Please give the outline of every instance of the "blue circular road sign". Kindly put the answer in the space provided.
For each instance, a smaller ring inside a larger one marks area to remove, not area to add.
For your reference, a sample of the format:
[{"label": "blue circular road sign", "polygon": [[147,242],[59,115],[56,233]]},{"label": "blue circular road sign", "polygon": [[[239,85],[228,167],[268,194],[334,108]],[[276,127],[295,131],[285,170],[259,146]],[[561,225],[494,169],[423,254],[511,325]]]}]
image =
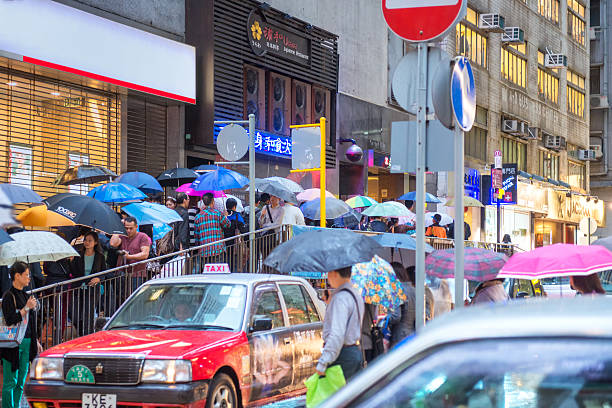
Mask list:
[{"label": "blue circular road sign", "polygon": [[458,125],[463,131],[469,131],[472,127],[475,119],[476,105],[476,93],[474,76],[471,65],[468,59],[462,56],[456,58],[455,61],[451,79],[451,97],[453,112]]}]

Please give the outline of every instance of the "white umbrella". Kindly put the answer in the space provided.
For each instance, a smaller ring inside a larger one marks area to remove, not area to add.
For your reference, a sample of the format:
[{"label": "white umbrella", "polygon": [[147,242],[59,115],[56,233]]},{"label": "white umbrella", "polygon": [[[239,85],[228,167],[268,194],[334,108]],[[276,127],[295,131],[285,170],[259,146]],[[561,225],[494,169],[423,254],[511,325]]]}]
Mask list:
[{"label": "white umbrella", "polygon": [[294,181],[286,178],[275,176],[271,176],[273,177],[268,177],[263,180],[269,180],[278,182],[292,192],[297,194],[303,192],[304,188]]},{"label": "white umbrella", "polygon": [[425,226],[428,227],[432,225],[433,225],[433,216],[438,213],[441,217],[440,226],[443,226],[451,224],[454,222],[453,218],[446,214],[434,212],[429,212],[425,214]]},{"label": "white umbrella", "polygon": [[11,265],[17,261],[22,261],[28,263],[47,261],[55,261],[66,258],[80,255],[66,241],[54,233],[43,231],[27,231],[16,233],[11,235],[12,241],[0,246],[0,265]]},{"label": "white umbrella", "polygon": [[214,198],[214,208],[223,213],[226,209],[226,201],[230,198],[234,198],[237,202],[236,212],[243,212],[244,208],[240,199],[235,196],[226,193],[226,197],[220,197]]}]

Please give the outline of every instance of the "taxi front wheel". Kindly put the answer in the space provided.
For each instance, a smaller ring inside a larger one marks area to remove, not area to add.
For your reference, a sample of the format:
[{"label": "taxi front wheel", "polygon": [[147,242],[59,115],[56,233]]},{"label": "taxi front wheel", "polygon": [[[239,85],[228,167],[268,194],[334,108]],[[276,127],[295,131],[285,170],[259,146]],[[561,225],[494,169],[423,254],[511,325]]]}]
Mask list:
[{"label": "taxi front wheel", "polygon": [[238,406],[235,386],[231,378],[227,374],[220,373],[215,376],[209,389],[206,405],[206,408],[237,408]]}]

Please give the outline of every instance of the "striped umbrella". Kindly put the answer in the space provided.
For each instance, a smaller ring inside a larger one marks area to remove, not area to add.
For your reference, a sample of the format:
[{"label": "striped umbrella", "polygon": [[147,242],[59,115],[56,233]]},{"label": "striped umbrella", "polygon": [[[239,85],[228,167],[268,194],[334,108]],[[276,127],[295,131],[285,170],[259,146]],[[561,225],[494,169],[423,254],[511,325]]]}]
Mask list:
[{"label": "striped umbrella", "polygon": [[[465,279],[473,281],[482,282],[496,278],[500,270],[508,260],[507,256],[501,253],[479,248],[465,248],[464,267]],[[428,255],[426,261],[426,274],[444,279],[449,278],[454,278],[455,260],[455,249],[438,250]]]},{"label": "striped umbrella", "polygon": [[378,202],[371,198],[366,196],[356,196],[344,201],[352,208],[360,208],[374,206],[372,205],[378,204]]}]

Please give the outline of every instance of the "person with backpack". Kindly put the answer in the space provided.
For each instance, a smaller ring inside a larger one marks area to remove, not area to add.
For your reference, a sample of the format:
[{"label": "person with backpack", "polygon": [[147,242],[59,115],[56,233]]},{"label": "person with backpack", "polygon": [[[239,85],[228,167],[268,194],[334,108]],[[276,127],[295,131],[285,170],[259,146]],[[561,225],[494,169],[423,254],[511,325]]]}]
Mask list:
[{"label": "person with backpack", "polygon": [[[233,198],[229,198],[226,202],[227,218],[230,223],[230,227],[223,229],[224,238],[229,238],[248,232],[248,229],[241,214],[236,211],[237,205],[237,201]],[[228,264],[232,272],[240,272],[242,269],[241,261],[242,247],[242,242],[235,238],[226,241],[226,249]]]}]

